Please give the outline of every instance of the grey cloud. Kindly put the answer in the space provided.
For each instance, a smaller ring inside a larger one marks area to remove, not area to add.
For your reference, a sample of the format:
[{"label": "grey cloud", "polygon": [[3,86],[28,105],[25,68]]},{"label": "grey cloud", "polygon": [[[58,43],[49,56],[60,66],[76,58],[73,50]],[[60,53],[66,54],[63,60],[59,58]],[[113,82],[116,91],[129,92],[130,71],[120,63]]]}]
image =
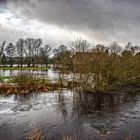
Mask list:
[{"label": "grey cloud", "polygon": [[6,0],[0,0],[0,3],[6,3],[8,1]]},{"label": "grey cloud", "polygon": [[[9,28],[5,27],[7,28],[3,27],[0,23],[0,43],[4,41],[7,41],[7,43],[10,42],[16,43],[16,41],[20,38],[26,38],[30,37],[37,38],[41,38],[43,41],[45,45],[45,43],[51,45],[53,47],[55,47],[63,43],[63,44],[67,44],[66,43],[68,40],[67,41],[62,39],[62,40],[59,38],[55,39],[57,38],[54,38],[53,37],[47,34],[48,35],[39,36],[41,35],[28,33],[25,31],[17,30],[13,28]],[[44,39],[48,38],[47,39],[47,40]],[[52,41],[52,37],[53,39]]]},{"label": "grey cloud", "polygon": [[0,42],[5,41],[9,42],[13,42],[14,41],[15,42],[18,38],[22,37],[26,37],[27,35],[27,33],[19,31],[16,30],[12,28],[4,27],[1,25],[0,28]]},{"label": "grey cloud", "polygon": [[63,28],[74,30],[81,32],[87,35],[93,36],[93,39],[96,38],[99,40],[107,41],[120,40],[129,41],[133,40],[137,41],[140,35],[140,32],[138,32],[138,28],[140,28],[139,21],[140,23],[140,9],[139,11],[140,1],[138,0],[7,0],[7,4],[8,8],[9,8],[16,12],[19,11],[26,17],[30,20],[31,19],[35,19],[48,24],[52,24],[57,25]]}]

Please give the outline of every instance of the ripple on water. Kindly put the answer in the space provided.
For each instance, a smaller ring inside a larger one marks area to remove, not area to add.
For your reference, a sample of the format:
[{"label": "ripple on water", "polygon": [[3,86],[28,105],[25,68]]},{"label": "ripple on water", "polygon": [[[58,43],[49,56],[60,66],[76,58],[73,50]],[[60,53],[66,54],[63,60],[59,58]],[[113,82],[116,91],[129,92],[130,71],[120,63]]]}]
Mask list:
[{"label": "ripple on water", "polygon": [[[128,102],[116,107],[110,108],[103,110],[104,108],[100,110],[94,110],[94,106],[99,104],[95,104],[96,100],[94,101],[91,94],[88,98],[82,97],[78,98],[78,94],[74,97],[72,93],[68,92],[64,92],[65,94],[52,93],[50,94],[41,94],[35,97],[26,98],[24,97],[14,97],[14,96],[6,98],[0,98],[0,125],[6,124],[6,128],[16,128],[20,131],[17,127],[21,127],[21,134],[24,135],[25,133],[24,131],[29,129],[39,127],[44,131],[49,133],[46,134],[52,137],[58,132],[62,133],[64,128],[70,128],[66,130],[68,133],[74,130],[79,135],[90,134],[86,136],[92,136],[96,133],[100,133],[107,134],[119,130],[122,126],[127,125],[128,127],[129,122],[133,120],[136,121],[140,118],[140,101],[129,103]],[[14,115],[9,114],[7,115],[2,115],[10,112],[14,112]],[[14,136],[18,137],[16,130]],[[51,131],[51,134],[48,132]],[[13,131],[12,133],[11,135],[13,135]],[[16,129],[11,129],[14,130]]]},{"label": "ripple on water", "polygon": [[0,110],[0,114],[9,114],[14,112],[10,109],[6,109],[4,110]]},{"label": "ripple on water", "polygon": [[4,103],[0,103],[0,115],[5,114],[10,114],[14,112],[11,108],[12,108],[16,105],[12,103],[2,102]]},{"label": "ripple on water", "polygon": [[11,103],[15,104],[17,101],[15,99],[15,95],[13,95],[9,97],[0,97],[0,103],[6,103],[13,104]]},{"label": "ripple on water", "polygon": [[18,111],[30,111],[32,107],[32,105],[26,104],[20,104],[22,105],[18,105],[13,108],[13,109],[15,112]]}]

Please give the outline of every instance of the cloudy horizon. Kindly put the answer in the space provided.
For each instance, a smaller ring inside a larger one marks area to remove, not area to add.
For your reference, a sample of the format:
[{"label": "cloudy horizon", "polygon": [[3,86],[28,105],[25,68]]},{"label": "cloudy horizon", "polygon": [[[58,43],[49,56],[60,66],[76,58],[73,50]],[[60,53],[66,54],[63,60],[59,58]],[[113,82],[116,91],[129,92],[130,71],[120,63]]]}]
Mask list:
[{"label": "cloudy horizon", "polygon": [[125,44],[128,42],[132,42],[134,44],[140,44],[139,38],[140,34],[140,8],[139,10],[140,0],[79,0],[0,0],[0,42],[4,40],[11,41],[15,41],[21,38],[32,37],[37,38],[41,38],[43,41],[55,46],[62,44],[66,44],[70,41],[74,39],[74,37],[81,37],[94,42],[95,43],[100,43],[104,44],[109,43],[116,41],[120,43]]}]

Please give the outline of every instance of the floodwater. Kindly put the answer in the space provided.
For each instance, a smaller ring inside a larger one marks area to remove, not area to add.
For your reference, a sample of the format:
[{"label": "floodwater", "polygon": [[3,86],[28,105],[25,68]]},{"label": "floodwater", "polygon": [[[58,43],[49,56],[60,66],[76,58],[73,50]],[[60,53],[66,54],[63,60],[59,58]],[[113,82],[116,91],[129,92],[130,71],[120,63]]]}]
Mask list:
[{"label": "floodwater", "polygon": [[[46,93],[42,93],[37,95],[33,95],[29,97],[22,97],[13,95],[9,97],[0,97],[0,140],[25,140],[37,127],[41,132],[42,136],[44,136],[43,139],[50,140],[61,140],[63,136],[72,136],[77,138],[77,140],[126,140],[127,137],[130,136],[132,140],[140,140],[140,95],[126,95],[128,96],[122,94],[118,95],[100,95],[98,94],[94,95],[90,93],[79,93],[65,89],[63,90]],[[46,72],[34,72],[47,77],[54,79],[58,76],[57,73],[50,70]],[[15,71],[0,71],[1,76],[8,76],[15,75],[19,72]]]}]

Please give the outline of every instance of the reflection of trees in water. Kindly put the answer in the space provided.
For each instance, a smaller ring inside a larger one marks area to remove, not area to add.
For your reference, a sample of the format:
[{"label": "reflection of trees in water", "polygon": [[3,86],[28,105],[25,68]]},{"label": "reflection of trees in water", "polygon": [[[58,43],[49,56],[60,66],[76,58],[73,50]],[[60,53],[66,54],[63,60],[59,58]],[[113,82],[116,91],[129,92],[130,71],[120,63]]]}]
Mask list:
[{"label": "reflection of trees in water", "polygon": [[14,99],[16,102],[17,102],[13,109],[13,110],[18,111],[16,110],[21,111],[28,111],[32,108],[32,104],[30,98],[30,96],[16,96],[15,94]]},{"label": "reflection of trees in water", "polygon": [[60,113],[61,111],[61,114],[63,117],[65,119],[67,115],[67,107],[66,106],[64,94],[62,90],[58,90],[58,102],[57,111],[58,109]]},{"label": "reflection of trees in water", "polygon": [[98,94],[84,93],[78,93],[76,97],[76,98],[73,99],[73,103],[72,116],[76,116],[75,115],[79,116],[93,113],[97,111],[101,111],[106,110],[109,108],[114,107],[120,104],[122,104],[122,103],[131,99],[133,95],[129,94],[131,95],[125,94],[104,94],[96,93]]},{"label": "reflection of trees in water", "polygon": [[[97,133],[98,131],[100,135],[106,135],[114,128],[118,126],[116,126],[120,121],[120,119],[118,118],[124,117],[120,109],[116,113],[114,107],[116,107],[121,104],[127,101],[130,101],[134,95],[128,94],[130,95],[122,94],[110,94],[112,95],[106,94],[100,94],[82,93],[77,93],[75,98],[73,99],[72,114],[71,114],[73,118],[82,117],[85,121],[85,122],[89,124],[89,126],[97,130]],[[114,112],[113,110],[114,108]]]}]

